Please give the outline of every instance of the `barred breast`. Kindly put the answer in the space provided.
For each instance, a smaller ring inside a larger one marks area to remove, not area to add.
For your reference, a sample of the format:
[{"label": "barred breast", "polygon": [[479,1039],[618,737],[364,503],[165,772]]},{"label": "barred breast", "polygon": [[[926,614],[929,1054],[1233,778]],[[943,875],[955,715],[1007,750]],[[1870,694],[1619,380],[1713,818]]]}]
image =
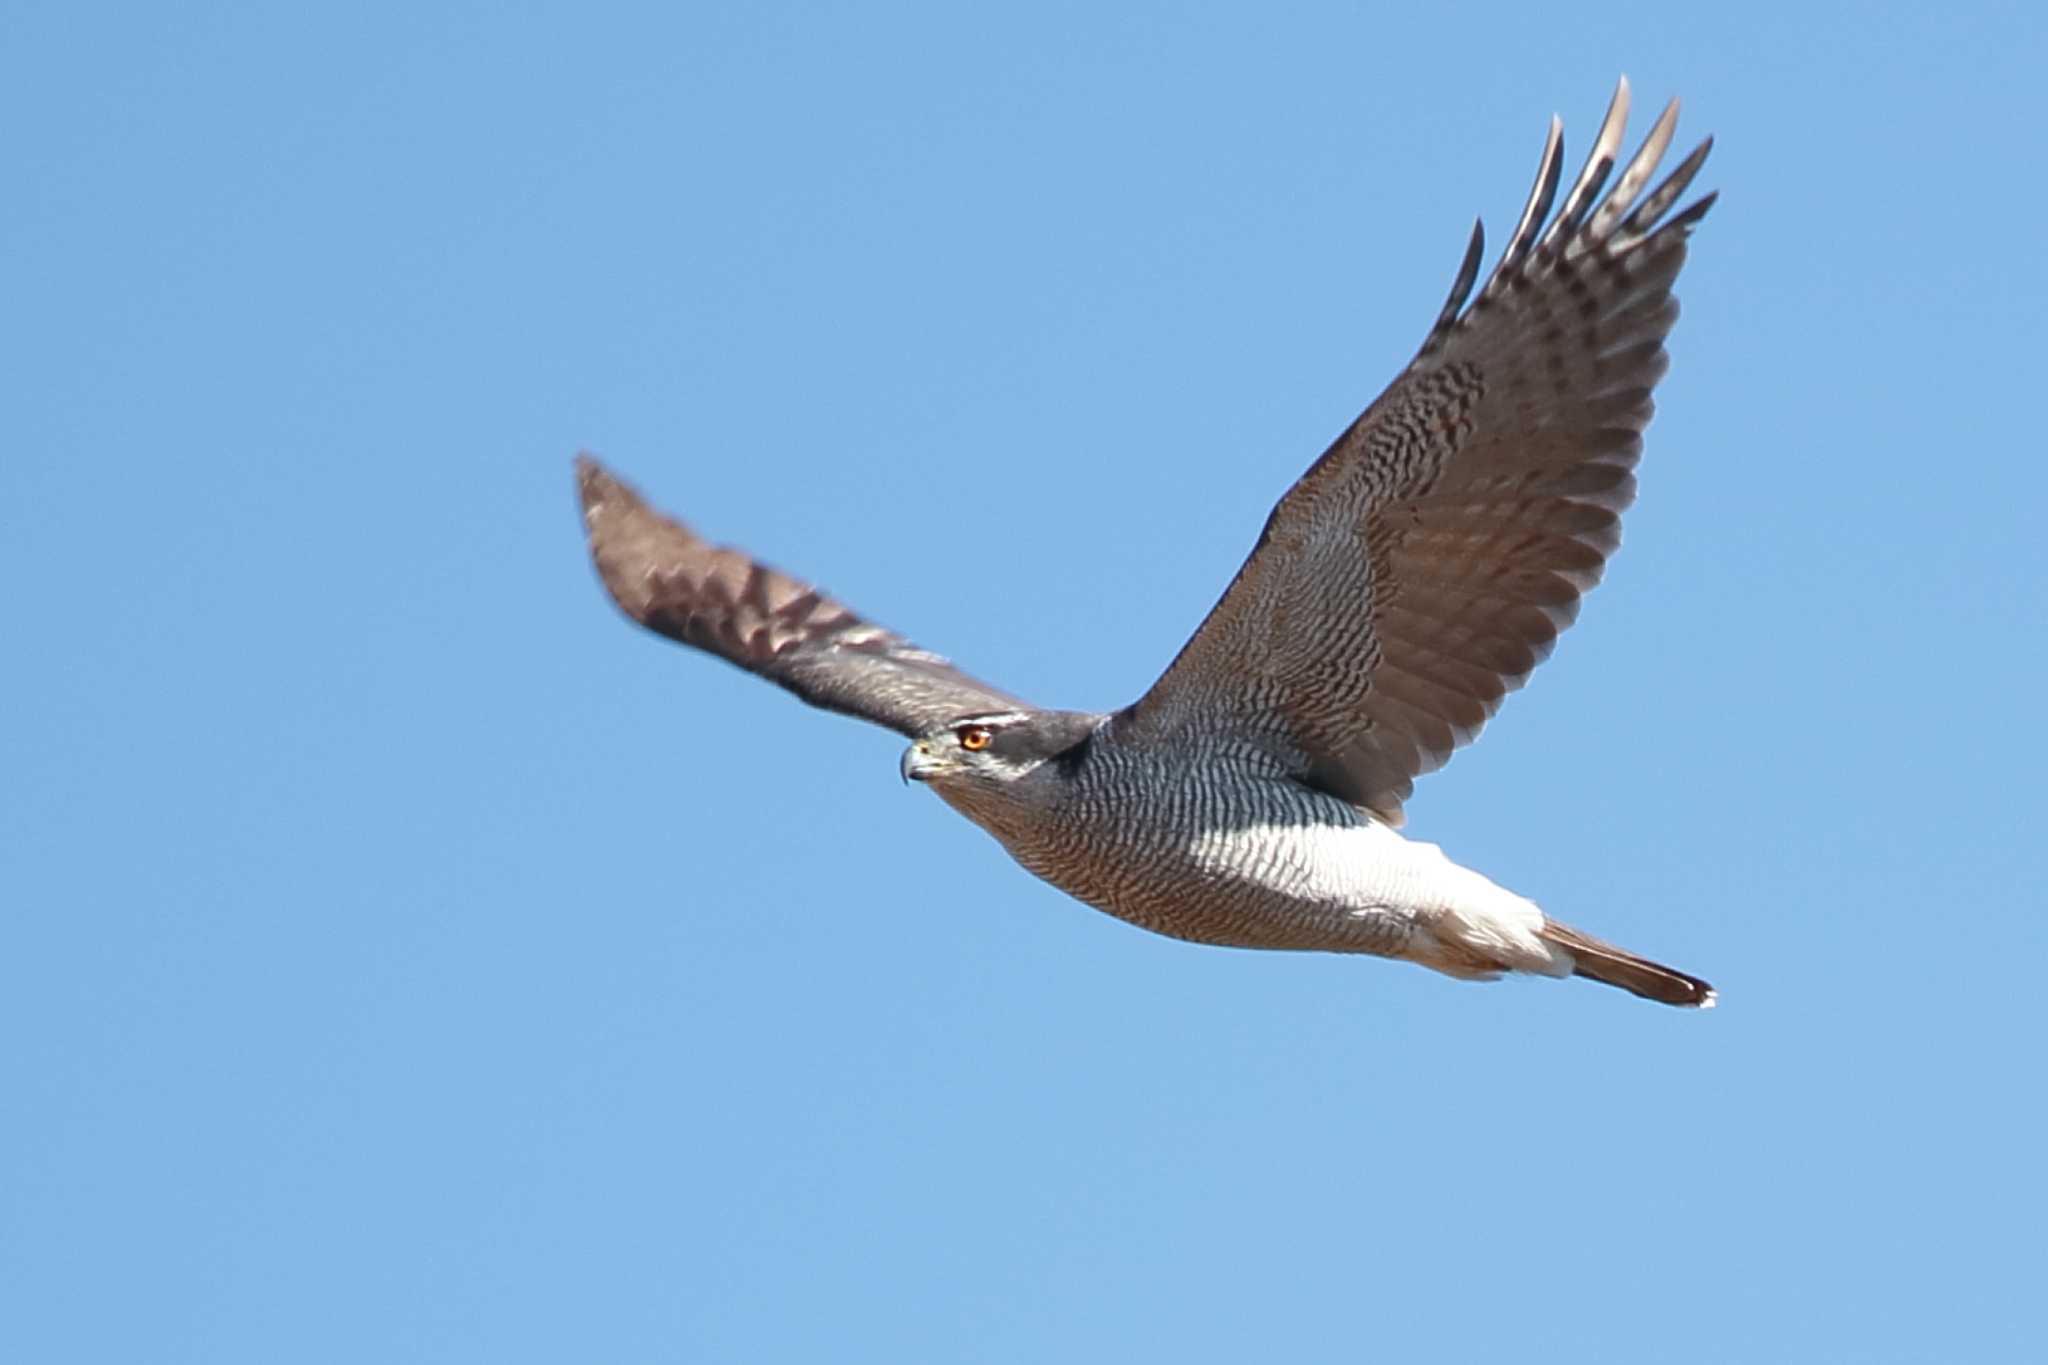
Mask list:
[{"label": "barred breast", "polygon": [[[1087,904],[1154,932],[1197,942],[1255,948],[1335,950],[1404,956],[1417,927],[1417,913],[1443,897],[1429,873],[1433,846],[1412,844],[1352,805],[1288,778],[1257,750],[1220,747],[1165,755],[1101,744],[1064,784],[1060,799],[991,829],[1024,867]],[[1441,868],[1462,872],[1436,853]]]}]

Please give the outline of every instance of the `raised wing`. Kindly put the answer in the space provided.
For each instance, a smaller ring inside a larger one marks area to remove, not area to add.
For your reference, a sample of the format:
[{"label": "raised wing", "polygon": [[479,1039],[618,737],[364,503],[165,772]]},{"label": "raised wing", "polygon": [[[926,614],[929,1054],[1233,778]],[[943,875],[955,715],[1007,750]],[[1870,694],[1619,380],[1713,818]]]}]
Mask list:
[{"label": "raised wing", "polygon": [[950,662],[861,617],[816,589],[755,561],[739,550],[713,545],[649,507],[638,494],[586,455],[576,462],[591,555],[607,591],[625,614],[652,631],[711,653],[778,684],[815,706],[860,717],[914,737],[958,717],[1027,709],[1026,704],[955,669]]},{"label": "raised wing", "polygon": [[1700,145],[1653,191],[1642,193],[1673,135],[1678,104],[1668,106],[1604,200],[1599,194],[1616,162],[1630,98],[1621,81],[1586,166],[1553,219],[1549,215],[1559,180],[1562,126],[1553,118],[1533,191],[1500,262],[1468,310],[1483,242],[1477,227],[1446,305],[1414,361],[1279,502],[1249,560],[1166,673],[1116,724],[1134,742],[1221,731],[1262,748],[1295,773],[1398,824],[1415,777],[1435,769],[1472,738],[1545,656],[1618,545],[1620,515],[1635,498],[1634,470],[1678,307],[1670,289],[1686,256],[1686,237],[1714,201],[1712,194],[1667,217],[1703,163],[1712,141]]}]

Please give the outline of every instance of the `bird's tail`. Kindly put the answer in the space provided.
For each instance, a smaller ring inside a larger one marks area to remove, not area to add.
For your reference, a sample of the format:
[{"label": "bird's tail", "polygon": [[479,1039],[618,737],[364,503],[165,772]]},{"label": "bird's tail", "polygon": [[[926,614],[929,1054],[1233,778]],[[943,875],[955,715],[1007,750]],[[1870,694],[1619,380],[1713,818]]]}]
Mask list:
[{"label": "bird's tail", "polygon": [[1573,962],[1573,974],[1625,989],[1638,996],[1669,1005],[1710,1009],[1717,1001],[1713,988],[1702,980],[1631,953],[1546,917],[1538,934],[1543,940],[1568,952]]}]

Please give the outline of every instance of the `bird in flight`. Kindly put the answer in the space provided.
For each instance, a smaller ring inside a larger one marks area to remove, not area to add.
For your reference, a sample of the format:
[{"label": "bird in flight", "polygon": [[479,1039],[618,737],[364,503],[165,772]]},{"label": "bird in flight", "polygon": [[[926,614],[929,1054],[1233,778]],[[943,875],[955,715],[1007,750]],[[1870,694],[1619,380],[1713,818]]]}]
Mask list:
[{"label": "bird in flight", "polygon": [[1620,163],[1630,88],[1621,81],[1583,169],[1559,205],[1562,124],[1552,119],[1532,192],[1496,267],[1475,295],[1484,237],[1476,225],[1448,299],[1412,362],[1281,498],[1248,559],[1200,627],[1147,694],[1113,713],[1042,709],[980,681],[808,585],[664,517],[587,455],[577,461],[589,547],[604,586],[626,615],[652,631],[727,659],[818,706],[888,726],[911,739],[900,769],[994,836],[1026,869],[1091,906],[1161,934],[1214,945],[1377,954],[1479,981],[1513,972],[1590,978],[1672,1006],[1712,1006],[1708,984],[1553,920],[1534,903],[1399,832],[1414,778],[1444,765],[1544,658],[1615,550],[1677,307],[1671,289],[1713,193],[1674,211],[1712,147],[1708,139],[1646,192],[1676,128],[1677,101],[1667,106],[1634,156]]}]

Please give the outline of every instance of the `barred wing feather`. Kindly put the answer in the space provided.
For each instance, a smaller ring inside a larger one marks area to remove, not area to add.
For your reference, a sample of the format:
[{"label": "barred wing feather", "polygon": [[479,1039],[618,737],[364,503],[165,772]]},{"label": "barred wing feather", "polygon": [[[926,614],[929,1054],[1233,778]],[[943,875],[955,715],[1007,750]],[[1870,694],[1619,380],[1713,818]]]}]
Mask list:
[{"label": "barred wing feather", "polygon": [[1547,654],[1619,543],[1620,516],[1635,497],[1634,471],[1678,308],[1672,292],[1691,230],[1714,202],[1711,194],[1672,214],[1712,146],[1702,143],[1657,188],[1644,192],[1675,131],[1677,103],[1668,106],[1604,198],[1600,193],[1617,164],[1630,96],[1621,82],[1584,169],[1550,216],[1560,178],[1561,128],[1553,119],[1531,197],[1497,266],[1468,308],[1483,243],[1477,228],[1448,301],[1412,363],[1281,499],[1251,555],[1217,605],[1154,687],[1116,720],[1120,736],[1161,743],[1194,731],[1225,731],[1262,748],[1296,774],[1397,824],[1416,777],[1444,765]]},{"label": "barred wing feather", "polygon": [[1026,704],[957,670],[950,662],[861,617],[806,583],[759,563],[740,550],[714,545],[649,507],[637,493],[587,455],[577,461],[578,480],[592,557],[607,592],[627,616],[660,635],[703,650],[776,683],[813,705],[866,719],[913,737],[961,716],[1022,710]]}]

